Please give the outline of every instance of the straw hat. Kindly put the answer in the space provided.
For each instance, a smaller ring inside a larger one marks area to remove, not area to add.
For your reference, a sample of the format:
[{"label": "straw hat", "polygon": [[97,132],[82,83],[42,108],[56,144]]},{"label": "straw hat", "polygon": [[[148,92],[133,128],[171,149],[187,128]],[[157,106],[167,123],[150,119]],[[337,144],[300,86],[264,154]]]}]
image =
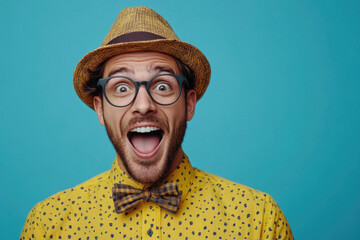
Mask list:
[{"label": "straw hat", "polygon": [[85,55],[80,61],[76,67],[73,77],[73,81],[74,87],[80,99],[90,107],[94,109],[92,100],[92,96],[84,92],[84,87],[89,80],[89,71],[95,71],[101,63],[114,56],[124,53],[143,51],[151,51],[163,53],[170,55],[178,59],[194,71],[194,89],[197,94],[197,99],[201,98],[209,84],[211,71],[209,62],[200,50],[188,43],[180,41],[166,20],[150,8],[144,7],[131,7],[122,10],[99,48]]}]

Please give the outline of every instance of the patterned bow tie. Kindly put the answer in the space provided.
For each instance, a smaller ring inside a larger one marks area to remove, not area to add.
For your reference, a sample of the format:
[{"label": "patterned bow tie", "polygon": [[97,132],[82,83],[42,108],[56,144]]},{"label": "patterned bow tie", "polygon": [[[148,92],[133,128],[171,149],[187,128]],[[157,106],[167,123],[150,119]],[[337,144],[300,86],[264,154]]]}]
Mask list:
[{"label": "patterned bow tie", "polygon": [[167,183],[157,188],[142,189],[138,189],[126,184],[115,184],[112,190],[113,194],[113,198],[116,212],[121,213],[131,209],[137,205],[144,201],[150,201],[157,204],[162,208],[172,213],[176,213],[179,207],[182,192],[178,190],[176,183],[170,182],[172,183]]}]

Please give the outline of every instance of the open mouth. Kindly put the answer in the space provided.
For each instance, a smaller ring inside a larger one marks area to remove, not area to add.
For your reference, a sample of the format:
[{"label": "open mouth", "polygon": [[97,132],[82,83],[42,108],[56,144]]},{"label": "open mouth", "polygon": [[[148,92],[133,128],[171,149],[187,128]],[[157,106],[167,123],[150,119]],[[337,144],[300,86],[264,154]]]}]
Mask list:
[{"label": "open mouth", "polygon": [[149,126],[145,126],[147,127],[138,127],[131,130],[127,135],[128,138],[133,147],[134,151],[135,149],[137,153],[148,155],[149,154],[155,153],[159,146],[163,137],[164,131],[157,127]]}]

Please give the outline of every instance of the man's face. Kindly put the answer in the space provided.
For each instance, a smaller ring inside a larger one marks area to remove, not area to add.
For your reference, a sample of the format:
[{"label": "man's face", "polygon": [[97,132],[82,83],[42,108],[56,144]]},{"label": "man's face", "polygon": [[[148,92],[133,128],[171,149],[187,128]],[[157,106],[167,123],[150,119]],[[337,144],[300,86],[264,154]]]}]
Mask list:
[{"label": "man's face", "polygon": [[[190,121],[193,115],[196,101],[196,94],[193,90],[189,90],[186,95],[183,90],[178,101],[171,105],[167,106],[161,106],[152,101],[146,90],[144,85],[141,85],[136,98],[133,103],[126,107],[118,108],[111,105],[104,98],[98,97],[94,97],[94,106],[101,124],[105,126],[109,137],[112,142],[119,157],[119,163],[120,167],[136,180],[146,185],[151,185],[164,179],[181,161],[183,155],[181,144],[185,133],[186,125],[186,121]],[[147,81],[159,74],[169,73],[180,74],[177,63],[174,58],[166,54],[151,52],[137,52],[118,55],[108,60],[105,64],[103,78],[107,77],[119,75],[128,77],[135,81]]]}]

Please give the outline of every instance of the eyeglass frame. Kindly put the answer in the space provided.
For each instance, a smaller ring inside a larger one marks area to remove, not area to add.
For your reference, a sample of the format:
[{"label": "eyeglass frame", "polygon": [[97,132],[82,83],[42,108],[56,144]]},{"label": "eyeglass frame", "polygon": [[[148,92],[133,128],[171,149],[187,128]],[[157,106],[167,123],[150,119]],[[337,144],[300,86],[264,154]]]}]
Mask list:
[{"label": "eyeglass frame", "polygon": [[[115,107],[121,108],[126,107],[133,103],[135,100],[137,96],[139,89],[141,85],[144,85],[148,94],[152,100],[154,102],[159,105],[166,106],[168,106],[174,104],[180,97],[182,92],[183,84],[185,82],[184,86],[188,86],[188,82],[185,76],[176,74],[160,74],[151,78],[150,80],[146,81],[135,81],[128,77],[119,75],[99,79],[97,83],[97,87],[101,86],[102,90],[104,94],[105,98],[109,104]],[[160,76],[165,76],[163,75],[169,76],[173,76],[177,79],[180,89],[179,93],[176,99],[171,103],[167,104],[163,104],[156,101],[152,96],[149,89],[151,81]],[[124,78],[130,81],[134,84],[135,88],[135,94],[132,100],[127,104],[123,106],[118,106],[112,103],[111,102],[108,98],[106,93],[105,86],[108,81],[114,78],[120,78],[118,77]]]}]

